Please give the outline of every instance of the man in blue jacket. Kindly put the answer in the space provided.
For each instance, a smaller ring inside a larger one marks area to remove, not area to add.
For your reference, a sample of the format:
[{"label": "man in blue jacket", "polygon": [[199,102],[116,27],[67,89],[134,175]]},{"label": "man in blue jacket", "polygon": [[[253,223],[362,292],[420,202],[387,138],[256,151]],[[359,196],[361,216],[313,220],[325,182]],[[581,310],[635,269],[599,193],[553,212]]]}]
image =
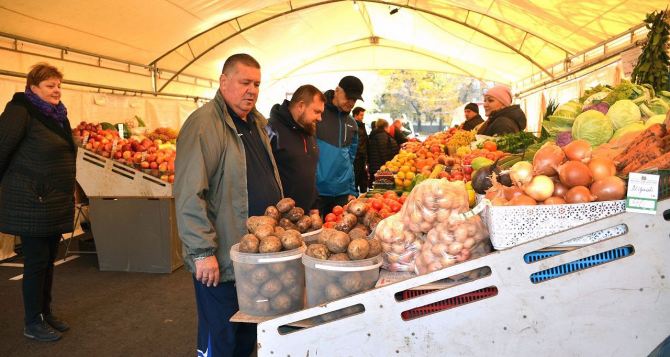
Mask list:
[{"label": "man in blue jacket", "polygon": [[358,145],[358,128],[355,120],[349,115],[357,100],[362,100],[363,84],[356,76],[344,76],[334,90],[329,90],[324,93],[326,100],[325,110],[322,115],[322,121],[317,124],[317,142],[319,149],[319,159],[317,167],[317,187],[319,194],[319,210],[322,215],[327,215],[335,205],[344,205],[357,194],[353,164],[355,159]]}]

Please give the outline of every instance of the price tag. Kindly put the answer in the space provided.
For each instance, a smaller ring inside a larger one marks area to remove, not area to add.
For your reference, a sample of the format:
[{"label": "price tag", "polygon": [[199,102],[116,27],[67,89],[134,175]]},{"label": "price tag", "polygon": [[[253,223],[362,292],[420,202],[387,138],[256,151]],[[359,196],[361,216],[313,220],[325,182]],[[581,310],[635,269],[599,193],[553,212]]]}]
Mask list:
[{"label": "price tag", "polygon": [[652,174],[630,173],[629,176],[626,203],[626,211],[630,212],[652,214],[656,214],[656,211],[658,199],[659,175]]},{"label": "price tag", "polygon": [[117,123],[118,132],[121,139],[125,139],[124,134],[125,134],[124,129],[124,124],[120,123],[118,125]]}]

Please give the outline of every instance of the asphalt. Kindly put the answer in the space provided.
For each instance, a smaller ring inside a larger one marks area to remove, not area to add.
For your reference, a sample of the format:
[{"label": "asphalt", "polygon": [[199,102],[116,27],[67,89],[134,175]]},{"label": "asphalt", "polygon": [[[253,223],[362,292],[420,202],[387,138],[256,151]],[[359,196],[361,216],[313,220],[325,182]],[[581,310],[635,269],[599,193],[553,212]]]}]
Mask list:
[{"label": "asphalt", "polygon": [[[192,356],[196,354],[195,347],[197,319],[191,274],[182,267],[170,274],[131,273],[125,272],[103,272],[98,269],[97,255],[93,254],[81,254],[77,257],[71,256],[55,268],[52,306],[55,314],[70,324],[71,329],[63,334],[63,338],[56,342],[37,342],[23,337],[23,306],[21,294],[21,280],[9,280],[23,273],[22,268],[0,264],[0,303],[3,307],[0,311],[0,357],[26,356]],[[93,240],[81,242],[81,250],[95,250]],[[21,254],[0,263],[22,263]],[[64,248],[62,243],[57,261],[63,258]]]}]

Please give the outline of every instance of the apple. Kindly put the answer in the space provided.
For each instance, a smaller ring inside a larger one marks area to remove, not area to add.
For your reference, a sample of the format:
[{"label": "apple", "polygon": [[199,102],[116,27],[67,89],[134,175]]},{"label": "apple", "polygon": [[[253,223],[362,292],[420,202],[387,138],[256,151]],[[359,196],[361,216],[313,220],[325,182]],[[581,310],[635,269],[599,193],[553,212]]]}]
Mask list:
[{"label": "apple", "polygon": [[158,165],[160,166],[158,168],[160,172],[166,172],[167,170],[167,163],[165,162],[162,163]]},{"label": "apple", "polygon": [[140,163],[142,160],[142,153],[138,152],[136,152],[133,157],[133,161],[136,163]]},{"label": "apple", "polygon": [[167,175],[162,175],[161,174],[160,179],[164,181],[168,181],[169,180],[169,176]]},{"label": "apple", "polygon": [[174,181],[174,179],[175,175],[173,174],[171,175],[169,175],[168,180],[169,183],[173,183]]},{"label": "apple", "polygon": [[129,160],[133,157],[133,153],[132,152],[128,150],[124,150],[122,156],[125,160]]},{"label": "apple", "polygon": [[116,158],[117,160],[122,158],[122,152],[120,151],[116,151],[113,156],[115,160]]},{"label": "apple", "polygon": [[158,169],[158,165],[159,167],[158,162],[157,164],[154,160],[153,162],[150,162],[149,166],[150,168],[156,170],[154,169]]}]

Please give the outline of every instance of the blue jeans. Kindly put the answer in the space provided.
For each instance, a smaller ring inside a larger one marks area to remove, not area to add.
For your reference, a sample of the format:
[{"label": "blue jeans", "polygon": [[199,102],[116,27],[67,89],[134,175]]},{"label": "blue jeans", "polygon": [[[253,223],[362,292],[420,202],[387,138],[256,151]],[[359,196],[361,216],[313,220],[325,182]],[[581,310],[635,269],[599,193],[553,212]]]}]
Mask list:
[{"label": "blue jeans", "polygon": [[235,323],[228,321],[239,309],[236,290],[234,282],[219,283],[216,287],[212,286],[208,287],[197,280],[193,276],[198,316],[198,333],[197,342],[198,356],[218,357],[220,356],[249,357],[254,350],[256,343],[256,324],[240,323]]}]

